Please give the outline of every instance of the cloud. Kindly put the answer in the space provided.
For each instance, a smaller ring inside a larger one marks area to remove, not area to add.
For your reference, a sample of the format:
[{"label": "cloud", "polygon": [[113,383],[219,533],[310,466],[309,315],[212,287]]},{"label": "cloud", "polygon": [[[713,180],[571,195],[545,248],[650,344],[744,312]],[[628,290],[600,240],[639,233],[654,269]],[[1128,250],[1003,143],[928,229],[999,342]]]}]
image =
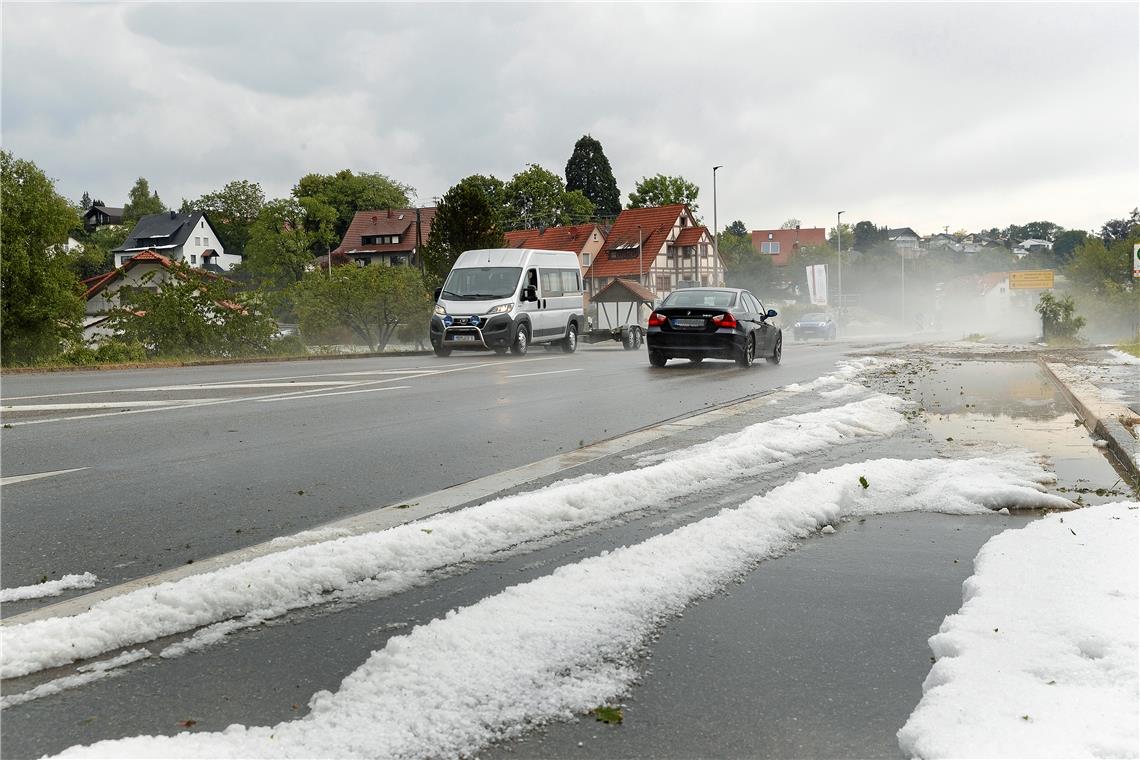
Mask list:
[{"label": "cloud", "polygon": [[283,195],[307,171],[379,171],[415,187],[426,202],[472,172],[508,178],[531,161],[561,173],[577,138],[588,131],[602,142],[625,196],[640,177],[660,173],[683,175],[702,187],[701,210],[711,222],[711,166],[717,163],[719,220],[743,219],[752,228],[775,226],[789,216],[823,227],[844,207],[850,217],[930,231],[944,226],[980,228],[1046,217],[1069,227],[1091,227],[1134,206],[1138,182],[1136,5],[730,4],[221,4],[21,5],[3,5],[3,146],[42,165],[70,198],[87,190],[109,202],[121,201],[140,174],[172,205],[240,177],[260,182],[270,196]]}]

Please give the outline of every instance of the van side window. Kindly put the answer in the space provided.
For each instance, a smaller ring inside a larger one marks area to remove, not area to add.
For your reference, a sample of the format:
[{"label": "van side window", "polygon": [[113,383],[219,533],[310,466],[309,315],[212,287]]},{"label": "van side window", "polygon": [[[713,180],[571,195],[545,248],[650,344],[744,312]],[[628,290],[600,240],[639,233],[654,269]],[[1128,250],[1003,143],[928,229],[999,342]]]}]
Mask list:
[{"label": "van side window", "polygon": [[560,274],[561,290],[563,294],[572,294],[580,292],[579,280],[580,272],[573,270],[560,270]]},{"label": "van side window", "polygon": [[533,287],[537,292],[538,288],[538,276],[535,269],[528,269],[526,277],[526,283],[524,287]]},{"label": "van side window", "polygon": [[542,293],[544,298],[561,296],[563,293],[562,279],[560,270],[541,269],[540,272],[542,287]]}]

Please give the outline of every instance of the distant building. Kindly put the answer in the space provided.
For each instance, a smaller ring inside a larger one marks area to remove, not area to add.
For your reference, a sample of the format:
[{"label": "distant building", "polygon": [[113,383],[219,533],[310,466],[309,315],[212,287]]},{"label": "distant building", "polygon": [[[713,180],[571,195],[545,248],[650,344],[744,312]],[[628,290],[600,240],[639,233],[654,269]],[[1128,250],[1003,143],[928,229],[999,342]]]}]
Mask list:
[{"label": "distant building", "polygon": [[101,226],[114,225],[118,225],[122,224],[124,208],[109,207],[100,204],[91,206],[83,215],[85,229],[90,232]]},{"label": "distant building", "polygon": [[507,247],[545,250],[568,251],[575,253],[578,257],[583,276],[595,259],[605,243],[606,237],[600,226],[594,222],[580,225],[553,227],[511,231],[506,233]]},{"label": "distant building", "polygon": [[135,225],[122,245],[113,250],[115,266],[121,267],[133,257],[146,251],[153,251],[173,261],[185,263],[190,266],[218,273],[230,270],[242,261],[240,256],[226,253],[205,212],[181,213],[170,211],[160,214],[146,215]]},{"label": "distant building", "polygon": [[912,228],[902,228],[888,229],[886,233],[886,239],[895,246],[896,250],[905,257],[912,258],[922,255],[922,249],[920,243],[920,237]]},{"label": "distant building", "polygon": [[757,253],[772,256],[771,262],[777,266],[786,266],[791,258],[801,247],[827,245],[826,228],[793,228],[785,229],[751,230],[751,240],[753,248]]},{"label": "distant building", "polygon": [[[331,252],[333,257],[344,256],[359,266],[378,264],[393,266],[418,264],[418,256],[422,246],[426,245],[437,209],[433,207],[422,208],[370,210],[356,212],[339,246]],[[318,264],[327,265],[328,258],[322,256]]]},{"label": "distant building", "polygon": [[686,204],[675,204],[669,206],[623,210],[615,221],[602,247],[586,273],[586,282],[590,294],[595,294],[619,277],[637,283],[658,297],[662,297],[674,289],[704,285],[724,285],[724,270],[714,248],[711,232],[699,224]]}]

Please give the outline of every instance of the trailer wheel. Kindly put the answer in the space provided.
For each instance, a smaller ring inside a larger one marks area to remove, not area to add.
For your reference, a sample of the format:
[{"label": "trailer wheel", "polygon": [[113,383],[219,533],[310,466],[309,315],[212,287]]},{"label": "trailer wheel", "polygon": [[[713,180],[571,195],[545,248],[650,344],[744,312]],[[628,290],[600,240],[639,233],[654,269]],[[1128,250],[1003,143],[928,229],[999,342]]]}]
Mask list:
[{"label": "trailer wheel", "polygon": [[623,350],[634,350],[638,346],[637,331],[634,327],[626,330],[622,336]]},{"label": "trailer wheel", "polygon": [[634,328],[635,339],[635,343],[634,348],[639,349],[643,345],[644,339],[642,331],[640,327]]}]

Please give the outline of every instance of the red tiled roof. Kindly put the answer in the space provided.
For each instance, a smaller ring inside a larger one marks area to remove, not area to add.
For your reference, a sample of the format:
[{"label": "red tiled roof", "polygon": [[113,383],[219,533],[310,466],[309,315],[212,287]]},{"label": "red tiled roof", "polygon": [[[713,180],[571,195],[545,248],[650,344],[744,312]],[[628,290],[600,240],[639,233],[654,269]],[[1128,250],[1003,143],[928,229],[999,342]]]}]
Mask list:
[{"label": "red tiled roof", "polygon": [[[666,240],[678,218],[687,209],[683,203],[666,206],[623,210],[616,219],[603,247],[598,253],[586,274],[587,278],[618,277],[628,275],[636,276],[649,269],[657,255],[661,252]],[[623,251],[630,252],[632,256],[622,256]],[[641,249],[639,258],[637,249],[640,240]]]},{"label": "red tiled roof", "polygon": [[[416,235],[415,224],[417,209],[390,209],[359,211],[355,214],[341,243],[333,252],[342,254],[357,253],[410,253],[416,248]],[[432,222],[437,211],[435,207],[419,209],[421,230],[420,235],[421,243],[426,245]],[[400,242],[395,244],[365,245],[362,241],[362,237],[375,235],[400,235]]]},{"label": "red tiled roof", "polygon": [[[121,266],[106,273],[81,281],[86,284],[90,283],[84,297],[88,300],[102,290],[111,282],[124,274],[139,263],[155,262],[168,269],[176,264],[173,260],[152,250],[147,250],[133,256],[124,262]],[[208,277],[217,278],[221,276],[204,270],[195,270]]]},{"label": "red tiled roof", "polygon": [[567,251],[579,253],[589,241],[594,230],[599,229],[598,224],[589,223],[573,226],[553,227],[511,231],[506,233],[507,247],[546,250]]},{"label": "red tiled roof", "polygon": [[633,281],[620,278],[615,278],[590,299],[594,302],[628,302],[630,293],[644,302],[652,303],[656,297],[654,293],[643,286]]},{"label": "red tiled roof", "polygon": [[704,233],[708,231],[706,227],[690,227],[682,230],[674,242],[676,246],[690,246],[697,245],[700,241]]}]

